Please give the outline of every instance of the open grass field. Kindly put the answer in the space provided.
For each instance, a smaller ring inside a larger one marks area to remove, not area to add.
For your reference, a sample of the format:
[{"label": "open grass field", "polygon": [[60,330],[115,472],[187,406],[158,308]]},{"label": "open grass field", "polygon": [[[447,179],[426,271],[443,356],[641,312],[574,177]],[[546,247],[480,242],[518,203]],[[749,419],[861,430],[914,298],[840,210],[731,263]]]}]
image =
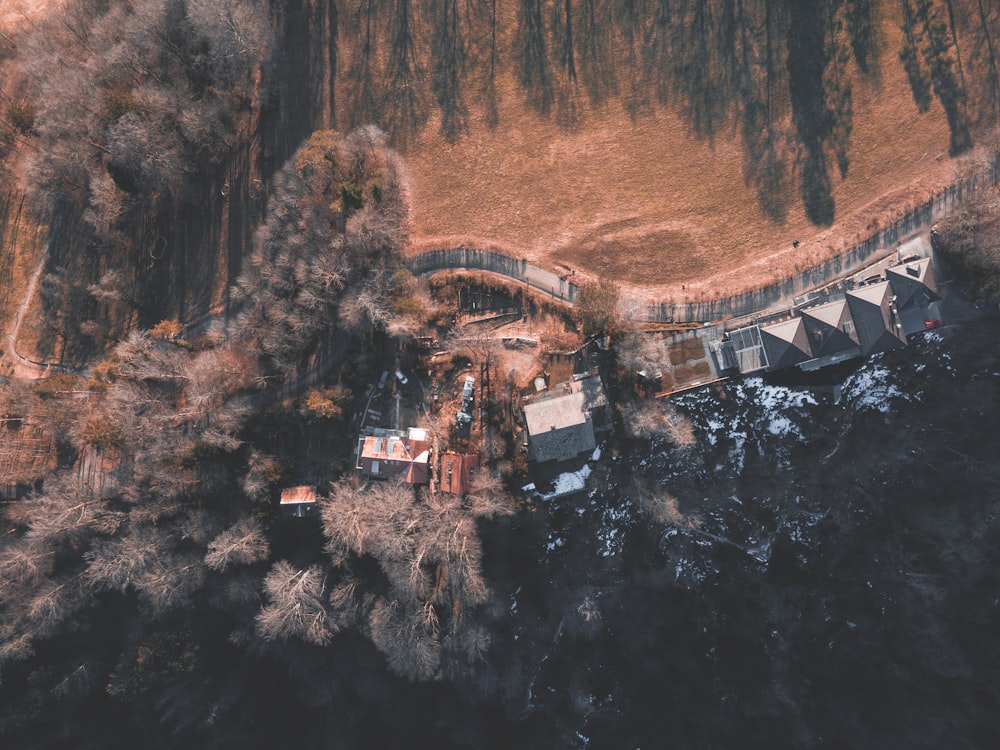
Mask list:
[{"label": "open grass field", "polygon": [[887,18],[879,79],[855,77],[853,130],[849,172],[843,180],[830,159],[836,215],[832,228],[817,228],[806,219],[795,178],[785,196],[787,219],[778,225],[767,218],[743,177],[743,157],[735,127],[710,142],[694,137],[681,117],[663,108],[633,120],[617,101],[584,112],[577,128],[567,129],[526,109],[510,79],[502,89],[499,127],[491,131],[473,111],[471,134],[453,146],[439,136],[433,120],[406,152],[412,187],[412,251],[460,244],[497,248],[548,268],[570,267],[585,277],[601,275],[617,280],[624,288],[656,299],[710,298],[764,284],[849,246],[887,216],[951,180],[960,165],[948,157],[949,133],[943,110],[936,99],[929,112],[919,115],[897,56],[901,35],[896,20]]}]

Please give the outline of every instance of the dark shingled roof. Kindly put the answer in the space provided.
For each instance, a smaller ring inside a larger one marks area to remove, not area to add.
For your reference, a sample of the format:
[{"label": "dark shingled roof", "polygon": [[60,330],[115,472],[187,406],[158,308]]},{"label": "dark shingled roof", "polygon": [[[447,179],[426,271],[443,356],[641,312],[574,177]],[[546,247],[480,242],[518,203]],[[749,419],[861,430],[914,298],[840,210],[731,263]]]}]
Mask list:
[{"label": "dark shingled roof", "polygon": [[611,428],[603,386],[598,376],[590,376],[559,384],[548,391],[539,399],[525,405],[524,411],[529,440],[529,459],[540,462],[552,460],[568,460],[596,447],[596,432],[603,432]]},{"label": "dark shingled roof", "polygon": [[849,349],[859,344],[846,299],[802,310],[801,315],[809,337],[811,351],[815,357],[822,357]]},{"label": "dark shingled roof", "polygon": [[892,307],[892,290],[888,281],[883,282],[855,289],[848,293],[847,300],[858,335],[859,343],[863,354],[868,355],[872,353],[890,350],[905,345],[905,339],[899,319]]},{"label": "dark shingled roof", "polygon": [[886,276],[896,297],[897,308],[903,308],[912,304],[922,306],[939,298],[932,262],[929,257],[888,268]]},{"label": "dark shingled roof", "polygon": [[766,350],[771,369],[778,369],[795,365],[812,358],[808,334],[802,318],[794,319],[766,326],[761,327],[761,339]]}]

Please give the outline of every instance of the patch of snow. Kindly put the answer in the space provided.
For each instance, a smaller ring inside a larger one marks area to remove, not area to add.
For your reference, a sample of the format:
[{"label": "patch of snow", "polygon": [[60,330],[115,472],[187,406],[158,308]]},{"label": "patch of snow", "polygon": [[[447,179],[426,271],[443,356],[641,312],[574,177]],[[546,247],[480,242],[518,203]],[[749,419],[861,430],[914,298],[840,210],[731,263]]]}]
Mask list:
[{"label": "patch of snow", "polygon": [[738,473],[743,471],[745,460],[745,454],[744,447],[748,437],[747,432],[734,432],[729,436],[736,442],[729,455],[732,461],[734,470]]},{"label": "patch of snow", "polygon": [[867,367],[853,374],[844,384],[843,392],[846,399],[851,402],[856,411],[874,410],[883,413],[888,413],[891,408],[890,399],[897,398],[908,400],[908,396],[895,385],[887,382],[890,372],[886,367],[879,365]]},{"label": "patch of snow", "polygon": [[801,433],[797,427],[787,416],[782,415],[772,417],[771,421],[767,428],[768,432],[773,435],[780,437],[784,437],[793,434],[801,437]]},{"label": "patch of snow", "polygon": [[552,492],[547,493],[543,493],[539,495],[543,500],[551,499],[556,497],[581,491],[585,488],[586,482],[592,472],[590,465],[585,465],[575,472],[566,472],[557,476],[553,483],[554,488]]},{"label": "patch of snow", "polygon": [[757,400],[763,408],[770,410],[777,409],[786,409],[792,407],[801,407],[807,404],[816,406],[817,402],[812,394],[807,391],[798,391],[782,386],[777,386],[765,384],[762,378],[756,377],[745,380],[745,385],[758,391]]}]

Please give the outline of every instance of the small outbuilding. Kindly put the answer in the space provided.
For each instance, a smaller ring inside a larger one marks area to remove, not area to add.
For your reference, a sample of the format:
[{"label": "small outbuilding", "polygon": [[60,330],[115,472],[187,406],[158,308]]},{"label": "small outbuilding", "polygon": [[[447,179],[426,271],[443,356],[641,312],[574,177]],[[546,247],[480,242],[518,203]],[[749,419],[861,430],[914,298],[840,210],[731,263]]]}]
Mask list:
[{"label": "small outbuilding", "polygon": [[468,493],[472,481],[479,467],[478,457],[470,454],[463,454],[449,451],[442,454],[439,486],[442,492],[463,496]]},{"label": "small outbuilding", "polygon": [[316,491],[313,487],[305,485],[283,488],[280,500],[280,510],[283,517],[289,518],[293,517],[299,518],[316,516],[318,508]]}]

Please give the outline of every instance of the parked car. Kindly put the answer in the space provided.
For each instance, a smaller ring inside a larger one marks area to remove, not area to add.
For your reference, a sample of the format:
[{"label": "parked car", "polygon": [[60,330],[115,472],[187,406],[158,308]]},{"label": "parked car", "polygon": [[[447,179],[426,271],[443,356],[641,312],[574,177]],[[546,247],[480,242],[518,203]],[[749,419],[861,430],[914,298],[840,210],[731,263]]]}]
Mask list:
[{"label": "parked car", "polygon": [[379,390],[383,390],[386,385],[389,372],[386,370],[381,373],[377,386]]},{"label": "parked car", "polygon": [[463,401],[471,399],[473,394],[475,381],[474,377],[468,376],[465,379],[462,392],[462,397]]},{"label": "parked car", "polygon": [[406,385],[408,382],[408,378],[401,370],[397,370],[394,374],[401,385]]},{"label": "parked car", "polygon": [[941,325],[941,321],[938,319],[931,319],[924,321],[924,328],[928,330],[939,328]]}]

